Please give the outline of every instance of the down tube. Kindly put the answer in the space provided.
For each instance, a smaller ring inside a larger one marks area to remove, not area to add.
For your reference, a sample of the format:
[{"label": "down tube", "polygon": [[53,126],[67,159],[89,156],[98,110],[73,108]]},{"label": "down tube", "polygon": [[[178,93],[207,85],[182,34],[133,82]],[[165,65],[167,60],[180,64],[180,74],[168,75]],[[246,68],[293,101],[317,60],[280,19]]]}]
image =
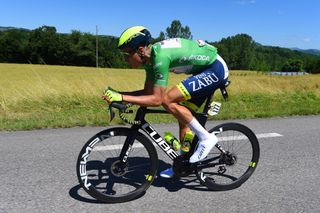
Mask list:
[{"label": "down tube", "polygon": [[142,124],[142,128],[144,131],[162,150],[173,160],[179,156],[169,145],[155,130],[150,124],[146,122],[147,123]]}]

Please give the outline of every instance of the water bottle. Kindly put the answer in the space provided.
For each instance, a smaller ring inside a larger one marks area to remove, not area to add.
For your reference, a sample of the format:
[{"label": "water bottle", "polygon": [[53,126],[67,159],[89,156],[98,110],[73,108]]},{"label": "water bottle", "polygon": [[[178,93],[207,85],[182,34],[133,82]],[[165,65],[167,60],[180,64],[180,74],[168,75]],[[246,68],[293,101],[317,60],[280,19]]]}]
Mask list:
[{"label": "water bottle", "polygon": [[165,132],[164,137],[165,141],[176,151],[180,150],[181,146],[179,141],[173,134],[169,132]]},{"label": "water bottle", "polygon": [[194,136],[193,132],[191,131],[187,131],[184,136],[182,142],[181,149],[181,153],[182,155],[188,153],[190,150],[191,144],[193,140]]}]

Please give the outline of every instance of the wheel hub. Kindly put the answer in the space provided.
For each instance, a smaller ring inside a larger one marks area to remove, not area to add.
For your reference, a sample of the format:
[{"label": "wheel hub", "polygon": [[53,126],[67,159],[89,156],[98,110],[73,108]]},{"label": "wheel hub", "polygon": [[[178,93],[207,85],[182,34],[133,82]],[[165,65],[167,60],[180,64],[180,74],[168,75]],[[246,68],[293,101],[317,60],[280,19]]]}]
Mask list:
[{"label": "wheel hub", "polygon": [[121,160],[118,160],[114,162],[111,167],[111,172],[114,176],[119,177],[125,175],[128,170],[128,163],[123,163],[119,161]]},{"label": "wheel hub", "polygon": [[220,163],[226,164],[228,166],[232,166],[236,164],[237,160],[237,156],[235,154],[228,152],[226,154],[222,153],[220,157]]}]

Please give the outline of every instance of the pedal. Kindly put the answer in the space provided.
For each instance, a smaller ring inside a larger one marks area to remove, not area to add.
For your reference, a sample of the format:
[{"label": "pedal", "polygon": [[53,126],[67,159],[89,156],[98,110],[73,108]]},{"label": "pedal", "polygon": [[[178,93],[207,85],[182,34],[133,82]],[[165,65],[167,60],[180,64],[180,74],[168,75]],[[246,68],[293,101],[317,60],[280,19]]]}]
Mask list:
[{"label": "pedal", "polygon": [[175,159],[173,163],[173,167],[174,175],[180,178],[181,177],[185,177],[189,175],[193,172],[193,170],[190,163],[189,164],[189,159],[185,157],[180,155]]}]

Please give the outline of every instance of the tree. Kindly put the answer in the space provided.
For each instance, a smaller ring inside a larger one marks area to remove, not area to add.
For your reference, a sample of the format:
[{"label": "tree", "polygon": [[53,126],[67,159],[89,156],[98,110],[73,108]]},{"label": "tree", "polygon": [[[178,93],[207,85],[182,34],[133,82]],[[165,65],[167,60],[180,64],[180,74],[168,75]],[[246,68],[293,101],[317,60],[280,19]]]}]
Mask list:
[{"label": "tree", "polygon": [[27,39],[29,35],[28,31],[22,30],[13,29],[4,32],[0,34],[0,60],[1,62],[22,63],[26,62],[26,54],[25,52],[27,44]]},{"label": "tree", "polygon": [[49,64],[59,64],[59,59],[57,56],[57,49],[59,46],[59,37],[56,31],[56,27],[47,26],[43,26],[31,31],[31,33],[29,38],[28,49],[30,58],[29,59],[32,63]]},{"label": "tree", "polygon": [[124,68],[128,68],[128,64],[124,62],[123,56],[117,47],[117,42],[119,40],[115,37],[102,37],[100,38],[99,39],[99,66],[104,67],[111,67]]},{"label": "tree", "polygon": [[320,57],[316,58],[307,58],[305,61],[304,66],[305,64],[304,68],[306,72],[312,73],[316,74],[314,73],[320,73]]},{"label": "tree", "polygon": [[182,23],[178,20],[173,20],[170,27],[167,27],[165,36],[167,37],[165,38],[177,38],[177,37],[181,38],[192,39],[192,35],[188,26],[183,27],[181,24]]},{"label": "tree", "polygon": [[81,35],[79,41],[78,39],[78,43],[75,44],[75,54],[76,52],[75,59],[75,63],[82,66],[94,66],[96,61],[95,50],[95,37],[92,35],[88,33],[85,33]]},{"label": "tree", "polygon": [[298,59],[289,59],[284,65],[282,68],[282,71],[287,72],[297,72],[302,71],[303,64],[302,60]]},{"label": "tree", "polygon": [[241,69],[246,70],[252,67],[253,51],[255,46],[255,42],[253,40],[249,35],[245,34],[237,34],[239,35],[232,36],[225,39],[223,39],[217,44],[213,44],[218,47],[219,53],[224,57],[227,62],[229,67],[232,69]]},{"label": "tree", "polygon": [[165,35],[164,32],[161,31],[158,38],[156,38],[152,41],[155,43],[161,41],[165,39]]}]

